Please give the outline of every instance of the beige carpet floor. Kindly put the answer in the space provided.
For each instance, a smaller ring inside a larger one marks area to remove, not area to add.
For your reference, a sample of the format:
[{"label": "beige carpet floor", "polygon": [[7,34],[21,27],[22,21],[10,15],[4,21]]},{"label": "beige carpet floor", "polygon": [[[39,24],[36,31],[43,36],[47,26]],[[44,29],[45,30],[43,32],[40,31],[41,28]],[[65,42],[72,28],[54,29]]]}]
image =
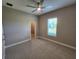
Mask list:
[{"label": "beige carpet floor", "polygon": [[16,46],[11,47],[6,49],[6,59],[76,59],[76,51],[72,49],[59,45],[45,40],[41,39],[36,39],[34,40],[35,39],[32,40],[27,42]]}]

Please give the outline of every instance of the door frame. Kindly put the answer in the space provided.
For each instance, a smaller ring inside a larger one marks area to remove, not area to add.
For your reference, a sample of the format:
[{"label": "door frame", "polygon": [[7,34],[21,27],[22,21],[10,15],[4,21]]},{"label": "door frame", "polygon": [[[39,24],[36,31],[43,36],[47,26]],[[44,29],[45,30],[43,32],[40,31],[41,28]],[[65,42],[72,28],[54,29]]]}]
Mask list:
[{"label": "door frame", "polygon": [[34,30],[35,33],[35,40],[36,38],[36,34],[37,36],[36,31],[36,22],[32,21],[30,23],[30,38],[32,41],[31,32],[31,24],[33,23],[35,27],[35,30],[34,28],[35,31]]}]

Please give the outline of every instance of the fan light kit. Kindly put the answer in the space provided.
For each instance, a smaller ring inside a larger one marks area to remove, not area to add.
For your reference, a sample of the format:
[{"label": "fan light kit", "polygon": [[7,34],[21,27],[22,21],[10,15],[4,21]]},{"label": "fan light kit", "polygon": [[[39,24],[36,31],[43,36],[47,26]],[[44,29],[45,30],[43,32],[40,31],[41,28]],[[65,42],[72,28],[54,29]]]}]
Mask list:
[{"label": "fan light kit", "polygon": [[44,0],[40,0],[40,2],[38,2],[34,0],[31,0],[37,5],[35,6],[30,5],[26,5],[27,7],[36,8],[36,9],[31,12],[40,11],[46,7],[43,7]]},{"label": "fan light kit", "polygon": [[42,9],[40,8],[36,9],[39,11]]}]

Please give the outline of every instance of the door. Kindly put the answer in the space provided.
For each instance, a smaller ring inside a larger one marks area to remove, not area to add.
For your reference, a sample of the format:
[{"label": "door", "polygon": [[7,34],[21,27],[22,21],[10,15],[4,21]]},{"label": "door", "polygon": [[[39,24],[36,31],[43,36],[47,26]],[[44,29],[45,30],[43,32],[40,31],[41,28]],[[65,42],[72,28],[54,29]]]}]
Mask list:
[{"label": "door", "polygon": [[4,31],[2,31],[2,59],[5,59],[5,40]]},{"label": "door", "polygon": [[36,37],[36,27],[35,23],[31,23],[31,39],[35,39]]}]

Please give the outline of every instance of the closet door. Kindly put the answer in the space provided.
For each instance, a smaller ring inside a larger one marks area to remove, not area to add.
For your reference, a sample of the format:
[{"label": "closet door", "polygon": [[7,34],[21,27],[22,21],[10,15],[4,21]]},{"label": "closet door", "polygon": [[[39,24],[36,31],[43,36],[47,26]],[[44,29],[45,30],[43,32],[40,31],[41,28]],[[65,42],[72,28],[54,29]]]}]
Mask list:
[{"label": "closet door", "polygon": [[2,59],[5,59],[5,37],[3,29],[2,32]]}]

